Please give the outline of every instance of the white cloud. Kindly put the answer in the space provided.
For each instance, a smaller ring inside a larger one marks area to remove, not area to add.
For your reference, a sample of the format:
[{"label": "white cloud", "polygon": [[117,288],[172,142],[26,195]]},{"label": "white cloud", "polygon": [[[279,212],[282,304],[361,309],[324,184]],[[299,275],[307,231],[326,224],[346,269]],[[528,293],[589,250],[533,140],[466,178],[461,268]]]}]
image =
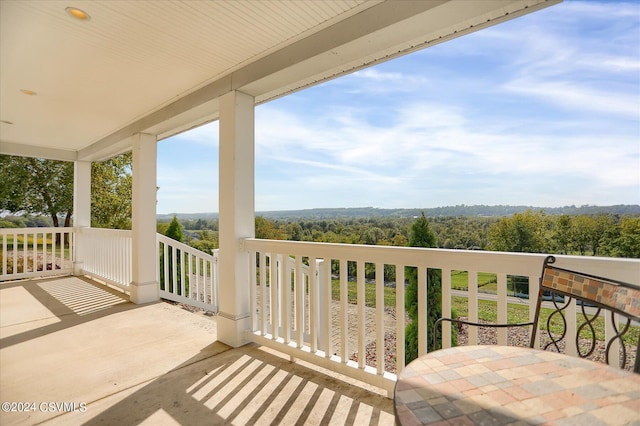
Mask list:
[{"label": "white cloud", "polygon": [[[552,176],[559,180],[564,176],[571,176],[576,179],[588,179],[599,184],[623,186],[638,184],[637,159],[632,152],[637,145],[632,139],[599,135],[570,134],[566,135],[536,133],[534,129],[526,128],[522,134],[511,131],[495,133],[500,127],[490,123],[482,124],[464,117],[463,113],[443,106],[417,103],[404,109],[387,111],[399,117],[394,127],[377,128],[364,121],[350,121],[348,126],[327,128],[321,124],[331,120],[329,111],[324,117],[310,117],[304,122],[290,112],[278,111],[280,122],[269,122],[273,126],[282,126],[288,129],[287,135],[313,135],[312,141],[288,139],[281,147],[280,161],[305,167],[307,172],[301,172],[301,176],[327,174],[340,181],[361,181],[369,186],[396,184],[399,192],[405,192],[403,185],[415,185],[426,176],[436,177],[445,184],[450,175],[467,176],[471,182],[481,176],[502,176],[524,182]],[[335,141],[340,139],[346,142],[340,147],[323,145],[320,141]],[[274,152],[270,159],[275,160],[279,156]],[[331,182],[324,177],[316,182]]]},{"label": "white cloud", "polygon": [[544,77],[570,74],[579,79],[577,72],[603,72],[607,74],[618,72],[630,72],[629,77],[637,78],[637,70],[640,65],[638,43],[638,18],[640,14],[640,3],[592,2],[566,1],[560,4],[530,15],[523,19],[518,19],[475,33],[468,37],[456,40],[455,44],[443,46],[438,55],[485,55],[488,49],[502,54],[491,54],[493,58],[504,62],[519,76],[536,76],[542,81]]},{"label": "white cloud", "polygon": [[579,19],[608,20],[615,20],[621,18],[632,18],[637,19],[640,7],[636,1],[611,1],[610,0],[597,2],[591,1],[566,1],[561,5],[571,17]]},{"label": "white cloud", "polygon": [[368,79],[372,80],[376,82],[395,81],[401,81],[406,78],[401,73],[397,72],[382,72],[374,68],[369,68],[364,70],[358,71],[353,74],[353,77],[357,78]]},{"label": "white cloud", "polygon": [[424,76],[413,73],[394,71],[384,71],[376,67],[364,69],[343,77],[330,83],[345,87],[346,92],[352,95],[363,94],[379,96],[388,93],[410,93],[425,87],[429,87],[432,83],[429,79]]},{"label": "white cloud", "polygon": [[616,57],[606,58],[594,59],[591,63],[601,64],[602,68],[612,71],[637,72],[640,71],[640,61],[633,58],[627,57]]},{"label": "white cloud", "polygon": [[511,91],[539,98],[572,110],[578,109],[606,114],[615,114],[637,119],[640,114],[640,98],[637,93],[628,93],[621,94],[602,89],[595,89],[575,82],[559,81],[546,82],[541,80],[525,79],[518,79],[505,84],[504,88]]},{"label": "white cloud", "polygon": [[208,146],[217,147],[219,142],[219,122],[215,121],[195,128],[175,136],[166,140],[170,140],[174,142],[183,140],[192,143],[199,144]]}]

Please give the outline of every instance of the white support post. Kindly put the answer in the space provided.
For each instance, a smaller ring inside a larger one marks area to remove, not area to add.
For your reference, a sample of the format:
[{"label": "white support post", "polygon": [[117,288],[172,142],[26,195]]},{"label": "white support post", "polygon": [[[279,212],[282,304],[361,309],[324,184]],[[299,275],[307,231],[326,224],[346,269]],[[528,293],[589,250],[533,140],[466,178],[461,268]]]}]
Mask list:
[{"label": "white support post", "polygon": [[[256,260],[250,258],[249,254],[240,247],[240,243],[243,238],[251,238],[255,236],[254,169],[254,98],[241,92],[233,91],[220,97],[219,133],[219,242],[220,246],[219,259],[219,309],[217,327],[218,340],[233,347],[237,347],[247,343],[245,333],[250,327],[249,298],[249,262]],[[271,275],[272,283],[276,279]],[[275,262],[273,255],[270,262]],[[275,328],[277,324],[273,318]]]},{"label": "white support post", "polygon": [[74,189],[73,208],[74,214],[73,218],[74,234],[73,252],[74,258],[73,267],[74,275],[83,275],[85,249],[82,232],[82,228],[90,227],[91,209],[91,162],[83,161],[74,161]]},{"label": "white support post", "polygon": [[157,279],[157,262],[158,250],[156,242],[156,205],[157,179],[156,172],[157,150],[157,139],[155,135],[138,133],[132,136],[132,251],[132,280],[130,290],[130,300],[137,304],[152,302],[159,300],[159,287]]}]

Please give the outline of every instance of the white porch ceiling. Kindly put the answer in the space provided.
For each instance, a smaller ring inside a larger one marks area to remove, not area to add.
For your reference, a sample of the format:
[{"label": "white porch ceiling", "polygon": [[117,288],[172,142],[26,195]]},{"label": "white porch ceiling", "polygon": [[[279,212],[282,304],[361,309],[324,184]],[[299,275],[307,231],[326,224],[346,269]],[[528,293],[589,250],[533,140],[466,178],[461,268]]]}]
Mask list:
[{"label": "white porch ceiling", "polygon": [[[2,0],[0,7],[0,153],[70,160],[100,160],[130,149],[130,136],[139,132],[155,134],[161,139],[216,119],[218,112],[217,97],[231,90],[239,90],[254,96],[258,104],[343,74],[525,14],[556,3],[561,0],[446,0],[172,1],[77,1]],[[64,11],[69,5],[81,8],[92,17],[87,21],[76,20]],[[26,95],[20,90],[32,90],[36,95]]]}]

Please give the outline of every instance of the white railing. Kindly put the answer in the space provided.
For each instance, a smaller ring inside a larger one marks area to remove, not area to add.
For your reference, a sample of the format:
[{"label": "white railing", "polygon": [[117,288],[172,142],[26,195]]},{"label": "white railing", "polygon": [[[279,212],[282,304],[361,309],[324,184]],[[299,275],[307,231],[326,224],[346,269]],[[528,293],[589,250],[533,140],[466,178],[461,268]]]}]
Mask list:
[{"label": "white railing", "polygon": [[[467,303],[469,321],[478,321],[479,302],[478,273],[493,273],[497,279],[496,296],[497,322],[507,321],[507,284],[509,276],[528,276],[529,294],[538,294],[538,280],[545,255],[318,243],[244,239],[244,248],[252,257],[250,276],[251,340],[349,376],[392,390],[397,372],[404,368],[405,328],[405,286],[392,284],[405,282],[405,267],[416,267],[418,272],[418,326],[418,352],[426,353],[430,330],[426,329],[428,268],[442,270],[442,312],[451,312],[453,292],[451,284],[453,271],[466,271],[468,275]],[[83,228],[74,233],[73,228],[0,228],[0,281],[32,277],[73,273],[74,248],[77,239],[81,248],[82,272],[126,289],[131,281],[131,231],[90,228]],[[217,251],[211,256],[157,233],[157,267],[161,297],[212,311],[218,310],[218,284]],[[640,276],[640,259],[557,256],[557,266],[637,284]],[[444,347],[451,345],[451,325],[445,322],[442,331]],[[569,307],[568,330],[576,330],[575,302]],[[478,343],[477,329],[469,328],[469,344]],[[523,302],[528,304],[529,316],[533,320],[535,305],[532,298]],[[385,305],[384,298],[389,291],[395,298],[395,306]],[[497,344],[507,344],[506,331],[499,330]],[[566,341],[568,354],[576,354],[575,341]],[[606,340],[613,335],[613,326],[608,322],[604,331]],[[392,369],[384,360],[389,357],[396,359]],[[367,352],[373,355],[374,363],[363,355]],[[332,294],[332,282],[336,282],[336,294]],[[373,296],[365,294],[373,285]],[[389,268],[396,271],[389,278]],[[365,275],[374,278],[367,282]]]},{"label": "white railing", "polygon": [[126,290],[129,288],[132,278],[132,234],[130,230],[122,230],[95,228],[80,228],[78,237],[81,241],[81,247],[82,253],[78,253],[82,260],[82,272],[98,279]]},{"label": "white railing", "polygon": [[[442,312],[450,313],[452,301],[451,280],[453,271],[468,271],[468,320],[478,321],[478,272],[492,273],[497,275],[497,322],[507,321],[507,276],[524,276],[529,278],[529,294],[536,295],[539,288],[538,280],[546,255],[513,253],[334,244],[244,239],[244,248],[256,262],[251,262],[250,278],[251,340],[304,360],[383,388],[392,393],[396,375],[385,366],[386,356],[395,357],[395,371],[402,371],[405,360],[405,308],[404,285],[387,286],[385,290],[395,292],[395,306],[384,306],[385,291],[384,268],[395,267],[395,283],[405,283],[405,267],[416,267],[418,272],[418,330],[418,353],[424,355],[431,330],[427,330],[427,268],[440,269],[442,273]],[[638,284],[640,275],[640,260],[631,259],[556,256],[558,266]],[[365,304],[365,270],[375,270],[375,303]],[[451,325],[443,323],[443,347],[451,346]],[[339,296],[332,301],[332,273],[339,282]],[[395,327],[395,347],[390,347],[385,343],[387,335],[392,333],[390,323]],[[355,279],[356,300],[348,301],[349,283]],[[469,327],[468,344],[478,343],[477,330]],[[535,296],[527,300],[531,321],[535,311]],[[365,351],[375,356],[375,368],[366,364]],[[507,344],[506,330],[498,332],[498,344]],[[575,342],[567,341],[567,353],[576,355]],[[395,321],[388,321],[389,310],[396,310]],[[576,317],[568,318],[569,327],[576,328]],[[606,336],[611,337],[614,329],[607,325]]]},{"label": "white railing", "polygon": [[158,281],[160,285],[160,294],[162,298],[194,306],[214,312],[218,312],[218,274],[217,269],[218,251],[215,250],[213,256],[160,234],[157,234],[158,255]]},{"label": "white railing", "polygon": [[[96,228],[80,228],[74,232],[74,228],[0,228],[0,281],[28,278],[70,274],[74,274],[74,260],[79,268],[79,272],[128,291],[132,280],[132,234],[130,230],[120,230]],[[166,299],[194,306],[214,312],[218,311],[218,293],[217,250],[211,255],[171,239],[158,233],[156,239],[158,250],[156,261],[157,278],[160,285],[160,296]],[[77,260],[73,253],[76,247],[79,251]]]},{"label": "white railing", "polygon": [[0,281],[36,277],[70,274],[73,270],[73,241],[74,235],[72,227],[48,227],[46,228],[0,228]]}]

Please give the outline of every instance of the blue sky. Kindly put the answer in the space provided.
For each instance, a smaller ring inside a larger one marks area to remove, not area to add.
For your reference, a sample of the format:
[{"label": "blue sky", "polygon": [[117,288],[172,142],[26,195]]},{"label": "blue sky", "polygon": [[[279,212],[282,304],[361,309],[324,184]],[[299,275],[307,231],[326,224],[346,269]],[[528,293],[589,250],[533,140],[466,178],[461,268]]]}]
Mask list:
[{"label": "blue sky", "polygon": [[[463,204],[501,204],[542,206],[640,204],[640,2],[566,1],[558,5],[343,77],[257,107],[255,134],[256,211],[338,207],[423,208]],[[218,123],[212,123],[158,143],[158,213],[218,212]]]}]

